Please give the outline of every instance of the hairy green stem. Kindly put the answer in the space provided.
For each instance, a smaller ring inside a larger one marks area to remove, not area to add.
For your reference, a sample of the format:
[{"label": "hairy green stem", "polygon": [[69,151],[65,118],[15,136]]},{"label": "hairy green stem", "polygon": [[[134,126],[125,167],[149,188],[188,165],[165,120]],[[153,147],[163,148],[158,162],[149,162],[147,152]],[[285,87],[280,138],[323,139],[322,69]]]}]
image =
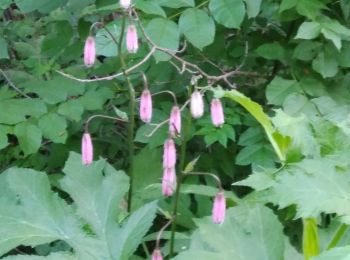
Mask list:
[{"label": "hairy green stem", "polygon": [[126,18],[125,13],[122,20],[122,24],[120,36],[118,44],[118,54],[122,68],[124,76],[126,80],[128,86],[129,98],[129,118],[128,133],[128,137],[129,163],[129,167],[128,171],[130,179],[130,186],[128,196],[128,211],[131,211],[132,204],[133,182],[134,160],[134,138],[135,116],[135,91],[133,86],[126,72],[127,68],[122,51],[122,46],[123,38],[125,30],[126,22]]},{"label": "hairy green stem", "polygon": [[185,122],[183,132],[183,137],[182,135],[183,141],[181,146],[180,155],[179,166],[178,170],[177,185],[174,198],[173,210],[172,215],[173,213],[173,221],[171,227],[170,248],[169,256],[172,257],[174,253],[174,245],[175,239],[176,223],[178,206],[180,195],[180,190],[182,181],[184,176],[182,172],[183,172],[185,164],[186,151],[187,145],[187,137],[191,124],[191,117],[189,114],[188,117],[186,121]]},{"label": "hairy green stem", "polygon": [[337,231],[330,242],[327,248],[327,250],[334,248],[338,243],[341,239],[347,230],[348,228],[349,227],[345,224],[341,224]]}]

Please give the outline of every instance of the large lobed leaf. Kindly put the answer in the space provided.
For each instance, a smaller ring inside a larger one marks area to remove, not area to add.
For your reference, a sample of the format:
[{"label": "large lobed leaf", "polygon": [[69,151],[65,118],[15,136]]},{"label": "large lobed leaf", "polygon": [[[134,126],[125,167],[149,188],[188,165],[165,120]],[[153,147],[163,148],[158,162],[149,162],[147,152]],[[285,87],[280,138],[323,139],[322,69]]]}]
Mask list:
[{"label": "large lobed leaf", "polygon": [[210,218],[198,219],[196,222],[198,229],[194,232],[189,250],[179,254],[174,260],[205,259],[219,259],[225,260],[229,259],[242,260],[259,260],[263,259],[276,260],[283,259],[284,249],[284,242],[282,226],[271,210],[264,206],[258,205],[242,205],[232,208],[227,211],[227,216],[224,223],[220,225],[213,224]]}]

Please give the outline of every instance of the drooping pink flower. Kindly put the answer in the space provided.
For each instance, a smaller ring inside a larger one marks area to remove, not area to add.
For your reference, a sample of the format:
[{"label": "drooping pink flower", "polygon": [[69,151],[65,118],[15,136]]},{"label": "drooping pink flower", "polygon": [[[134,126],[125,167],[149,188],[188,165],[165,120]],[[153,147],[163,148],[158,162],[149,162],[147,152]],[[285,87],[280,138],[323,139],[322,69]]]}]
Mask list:
[{"label": "drooping pink flower", "polygon": [[152,96],[149,90],[148,89],[144,89],[141,95],[140,106],[140,117],[143,122],[148,123],[151,121],[152,115]]},{"label": "drooping pink flower", "polygon": [[84,62],[85,66],[90,67],[94,65],[96,56],[95,41],[95,40],[93,36],[88,36],[90,37],[87,37],[84,48]]},{"label": "drooping pink flower", "polygon": [[163,257],[161,251],[159,249],[155,249],[152,254],[152,260],[163,260]]},{"label": "drooping pink flower", "polygon": [[163,168],[174,168],[176,163],[176,148],[173,139],[169,138],[168,138],[164,144],[163,159]]},{"label": "drooping pink flower", "polygon": [[84,165],[88,165],[92,163],[93,159],[93,146],[90,134],[88,133],[84,133],[82,139],[81,151],[82,153],[82,162]]},{"label": "drooping pink flower", "polygon": [[204,112],[204,104],[202,94],[197,90],[196,90],[192,93],[191,97],[190,108],[193,118],[201,118]]},{"label": "drooping pink flower", "polygon": [[211,119],[213,124],[217,127],[221,127],[224,123],[224,114],[222,105],[220,99],[213,99],[211,102]]},{"label": "drooping pink flower", "polygon": [[129,53],[136,53],[138,49],[138,40],[137,31],[135,25],[131,24],[132,25],[129,25],[127,29],[126,40],[126,46]]},{"label": "drooping pink flower", "polygon": [[131,5],[131,0],[120,0],[120,2],[119,2],[121,7],[125,9],[128,9]]},{"label": "drooping pink flower", "polygon": [[225,218],[226,204],[225,196],[223,191],[219,191],[221,192],[218,192],[214,199],[214,201],[212,211],[212,219],[215,224],[219,224],[223,223]]},{"label": "drooping pink flower", "polygon": [[162,185],[162,191],[163,195],[167,197],[172,195],[174,192],[176,188],[176,177],[175,168],[165,168],[163,172]]},{"label": "drooping pink flower", "polygon": [[181,130],[181,113],[180,108],[176,105],[172,108],[169,121],[169,131],[170,135],[174,137],[179,134],[180,134]]}]

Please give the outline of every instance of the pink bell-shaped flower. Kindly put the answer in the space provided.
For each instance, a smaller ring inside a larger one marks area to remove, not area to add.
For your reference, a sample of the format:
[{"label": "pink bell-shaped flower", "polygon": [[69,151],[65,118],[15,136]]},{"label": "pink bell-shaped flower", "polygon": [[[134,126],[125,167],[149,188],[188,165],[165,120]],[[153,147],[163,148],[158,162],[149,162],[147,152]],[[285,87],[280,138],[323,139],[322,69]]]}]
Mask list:
[{"label": "pink bell-shaped flower", "polygon": [[151,121],[152,115],[152,96],[149,90],[148,89],[144,89],[141,95],[140,106],[140,117],[143,122],[148,123]]},{"label": "pink bell-shaped flower", "polygon": [[159,249],[155,249],[152,254],[152,260],[163,260],[163,257],[161,251]]},{"label": "pink bell-shaped flower", "polygon": [[89,36],[86,40],[84,48],[84,62],[85,66],[90,67],[94,65],[96,57],[95,40],[93,36]]},{"label": "pink bell-shaped flower", "polygon": [[223,108],[220,99],[213,99],[211,102],[211,119],[213,124],[217,127],[221,127],[224,123],[224,117]]},{"label": "pink bell-shaped flower", "polygon": [[82,155],[82,162],[84,165],[88,165],[92,163],[93,159],[93,146],[90,134],[86,132],[86,133],[83,134],[82,141],[81,149]]},{"label": "pink bell-shaped flower", "polygon": [[163,195],[167,197],[172,195],[174,192],[176,188],[176,177],[175,168],[165,168],[163,172],[162,185],[162,191]]},{"label": "pink bell-shaped flower", "polygon": [[168,138],[164,144],[163,159],[163,168],[174,168],[176,163],[176,148],[173,139],[169,138]]},{"label": "pink bell-shaped flower", "polygon": [[131,4],[131,0],[120,0],[119,2],[121,7],[125,9],[126,9],[130,8]]},{"label": "pink bell-shaped flower", "polygon": [[212,219],[215,224],[219,224],[223,223],[225,218],[226,205],[226,201],[223,190],[222,192],[221,190],[220,192],[218,192],[214,199],[214,201],[212,211]]},{"label": "pink bell-shaped flower", "polygon": [[126,46],[129,53],[136,53],[138,49],[138,40],[137,31],[135,25],[132,24],[128,26],[126,36]]},{"label": "pink bell-shaped flower", "polygon": [[180,134],[181,130],[181,113],[180,108],[176,105],[172,108],[169,121],[169,132],[172,137],[176,137],[175,136]]},{"label": "pink bell-shaped flower", "polygon": [[191,115],[192,113],[193,118],[197,118],[195,119],[202,117],[202,116],[204,112],[204,104],[202,94],[197,90],[196,90],[192,93],[191,97],[190,104]]}]

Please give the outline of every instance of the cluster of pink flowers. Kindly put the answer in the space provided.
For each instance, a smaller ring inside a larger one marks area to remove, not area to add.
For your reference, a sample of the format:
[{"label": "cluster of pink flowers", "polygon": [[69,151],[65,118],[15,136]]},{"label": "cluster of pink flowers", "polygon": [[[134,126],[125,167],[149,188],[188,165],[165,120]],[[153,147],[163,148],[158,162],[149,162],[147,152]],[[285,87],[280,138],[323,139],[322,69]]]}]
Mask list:
[{"label": "cluster of pink flowers", "polygon": [[[84,62],[85,66],[90,67],[94,65],[96,58],[96,49],[95,38],[91,35],[89,35],[86,40],[85,42],[84,53]],[[136,53],[139,47],[138,40],[137,30],[135,25],[131,23],[128,27],[126,31],[126,47],[129,53]],[[131,0],[120,0],[120,6],[126,10],[128,10],[131,6]]]}]

